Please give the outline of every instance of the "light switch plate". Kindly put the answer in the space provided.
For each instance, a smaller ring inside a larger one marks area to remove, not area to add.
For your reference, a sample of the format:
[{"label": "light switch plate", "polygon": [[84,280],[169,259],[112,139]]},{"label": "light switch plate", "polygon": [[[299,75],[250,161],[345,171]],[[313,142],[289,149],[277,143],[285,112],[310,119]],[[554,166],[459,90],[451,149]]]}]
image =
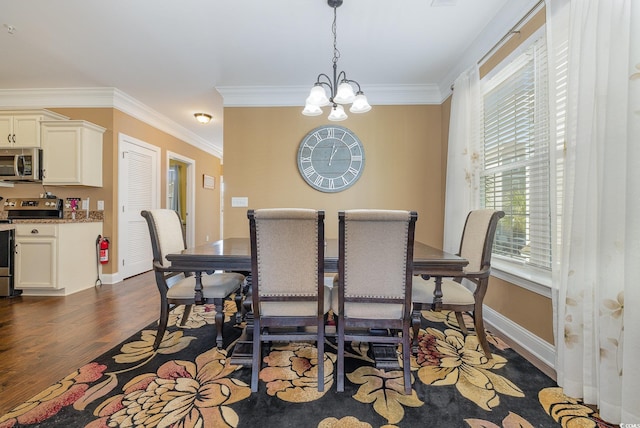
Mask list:
[{"label": "light switch plate", "polygon": [[97,210],[102,211],[104,210],[104,201],[102,200],[98,200],[97,203]]},{"label": "light switch plate", "polygon": [[232,207],[248,207],[248,197],[232,197],[231,203]]}]

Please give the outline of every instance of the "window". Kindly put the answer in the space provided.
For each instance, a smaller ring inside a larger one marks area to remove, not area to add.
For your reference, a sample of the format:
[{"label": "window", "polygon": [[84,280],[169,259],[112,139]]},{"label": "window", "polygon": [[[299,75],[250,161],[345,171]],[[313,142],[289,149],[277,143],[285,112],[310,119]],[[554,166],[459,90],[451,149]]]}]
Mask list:
[{"label": "window", "polygon": [[499,222],[493,250],[494,260],[503,261],[518,268],[523,267],[550,272],[552,260],[552,244],[551,199],[556,200],[551,188],[552,174],[549,138],[548,89],[547,57],[544,37],[539,37],[498,66],[494,74],[486,76],[482,82],[483,103],[482,138],[483,152],[480,179],[481,202],[484,207],[503,210],[506,216]]}]

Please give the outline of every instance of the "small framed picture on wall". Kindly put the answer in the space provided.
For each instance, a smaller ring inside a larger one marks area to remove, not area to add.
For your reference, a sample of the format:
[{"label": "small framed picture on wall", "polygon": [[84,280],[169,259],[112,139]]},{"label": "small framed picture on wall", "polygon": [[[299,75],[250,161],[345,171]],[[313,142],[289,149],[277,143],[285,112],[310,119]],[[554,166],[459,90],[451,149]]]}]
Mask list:
[{"label": "small framed picture on wall", "polygon": [[208,189],[215,189],[215,177],[204,174],[203,177],[203,188]]}]

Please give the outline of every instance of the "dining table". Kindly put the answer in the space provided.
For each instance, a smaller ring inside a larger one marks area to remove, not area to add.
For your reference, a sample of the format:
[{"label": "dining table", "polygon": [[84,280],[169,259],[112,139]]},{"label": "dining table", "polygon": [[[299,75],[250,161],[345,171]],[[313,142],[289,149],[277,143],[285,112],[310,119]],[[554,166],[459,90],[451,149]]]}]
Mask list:
[{"label": "dining table", "polygon": [[[250,238],[228,238],[187,248],[178,253],[173,253],[166,255],[167,260],[171,262],[172,267],[187,272],[194,272],[196,279],[196,283],[194,291],[196,303],[205,303],[202,293],[201,274],[217,271],[230,271],[247,273],[247,286],[245,290],[250,289],[251,255],[251,249]],[[413,273],[434,278],[436,282],[434,297],[433,309],[439,310],[442,299],[442,293],[440,285],[442,277],[458,276],[469,261],[455,254],[449,253],[415,240],[413,255]],[[247,322],[247,327],[240,339],[236,342],[231,358],[232,363],[247,366],[251,366],[251,356],[252,314],[250,308],[250,299],[245,299],[246,310],[243,316]],[[338,239],[326,239],[325,243],[324,256],[324,273],[338,273]],[[396,352],[388,347],[383,346],[374,351],[376,358],[376,366],[380,368],[394,367],[397,362]]]}]

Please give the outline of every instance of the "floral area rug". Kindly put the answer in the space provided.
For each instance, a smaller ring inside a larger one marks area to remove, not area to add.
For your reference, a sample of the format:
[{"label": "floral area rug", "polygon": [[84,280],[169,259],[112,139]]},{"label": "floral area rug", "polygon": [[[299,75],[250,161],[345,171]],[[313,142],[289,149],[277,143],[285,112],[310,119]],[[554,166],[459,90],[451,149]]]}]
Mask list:
[{"label": "floral area rug", "polygon": [[553,381],[489,333],[494,357],[490,360],[485,357],[474,334],[463,336],[451,312],[423,312],[423,327],[420,332],[418,356],[412,358],[412,394],[403,394],[402,370],[383,371],[375,368],[368,343],[354,343],[346,347],[346,368],[345,391],[337,394],[335,384],[336,343],[328,338],[325,344],[325,392],[317,392],[317,351],[312,343],[275,344],[265,349],[258,393],[250,392],[251,369],[232,365],[228,356],[241,333],[242,326],[233,324],[235,304],[229,300],[224,329],[225,349],[215,349],[215,311],[212,305],[196,306],[185,326],[178,327],[182,314],[182,307],[172,313],[166,335],[157,353],[152,348],[157,326],[151,325],[91,363],[84,366],[0,418],[0,428],[29,426],[50,427],[260,427],[366,428],[371,427],[609,427],[593,410],[566,396]]}]

